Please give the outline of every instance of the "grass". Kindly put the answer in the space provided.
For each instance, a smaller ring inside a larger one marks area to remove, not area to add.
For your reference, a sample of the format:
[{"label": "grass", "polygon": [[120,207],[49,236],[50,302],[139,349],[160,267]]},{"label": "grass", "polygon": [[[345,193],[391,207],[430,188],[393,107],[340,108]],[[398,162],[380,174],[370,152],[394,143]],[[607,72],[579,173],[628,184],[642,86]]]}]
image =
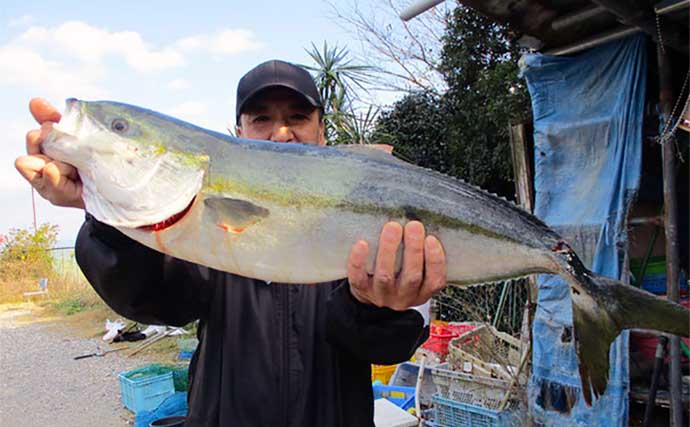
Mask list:
[{"label": "grass", "polygon": [[63,313],[68,316],[84,311],[88,307],[82,300],[78,299],[67,299],[65,300],[51,301],[51,305],[57,310]]},{"label": "grass", "polygon": [[[38,322],[48,321],[66,326],[67,334],[83,338],[101,338],[105,333],[105,320],[123,319],[128,326],[133,323],[110,309],[93,289],[78,268],[72,257],[61,260],[48,269],[36,269],[34,265],[27,265],[17,262],[0,266],[0,311],[19,310],[28,310],[32,314],[23,321]],[[190,324],[184,328],[191,333],[181,337],[174,336],[164,338],[138,353],[135,357],[163,363],[173,363],[179,351],[177,344],[177,338],[196,338],[196,325]],[[39,290],[38,281],[41,277],[48,278],[48,294],[33,296],[28,300],[22,293]],[[133,348],[141,342],[126,343]],[[140,330],[144,329],[146,325],[141,325]]]}]

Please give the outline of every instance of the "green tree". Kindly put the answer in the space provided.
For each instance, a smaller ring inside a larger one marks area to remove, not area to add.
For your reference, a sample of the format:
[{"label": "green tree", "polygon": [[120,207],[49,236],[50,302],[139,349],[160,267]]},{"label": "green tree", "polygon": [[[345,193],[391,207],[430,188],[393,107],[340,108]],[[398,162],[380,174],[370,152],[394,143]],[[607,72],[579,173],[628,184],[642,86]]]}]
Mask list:
[{"label": "green tree", "polygon": [[444,96],[445,107],[449,117],[449,136],[452,140],[451,155],[454,160],[453,174],[495,192],[510,196],[514,194],[512,165],[508,130],[509,124],[523,122],[530,116],[529,98],[525,86],[518,78],[518,66],[519,52],[510,28],[498,24],[470,9],[460,6],[453,13],[443,40],[443,50],[440,68],[448,85],[448,90]]},{"label": "green tree", "polygon": [[382,143],[393,145],[395,155],[407,161],[423,167],[430,168],[445,173],[451,173],[452,167],[448,139],[445,135],[447,128],[447,119],[438,98],[428,93],[419,91],[406,96],[396,103],[393,108],[382,113],[379,119],[372,139]]},{"label": "green tree", "polygon": [[52,270],[52,259],[49,249],[55,246],[58,233],[58,226],[49,224],[42,224],[35,232],[27,229],[11,229],[4,243],[0,248],[0,282],[20,279],[36,279],[44,276]]},{"label": "green tree", "polygon": [[445,33],[439,69],[448,87],[447,91],[438,97],[429,92],[410,94],[394,105],[392,109],[382,114],[377,124],[376,137],[386,139],[405,158],[421,166],[429,167],[466,180],[493,192],[512,198],[514,194],[508,128],[509,124],[523,122],[530,118],[529,98],[524,84],[519,80],[517,61],[520,53],[512,40],[510,29],[499,25],[463,6],[458,6],[449,18]]}]

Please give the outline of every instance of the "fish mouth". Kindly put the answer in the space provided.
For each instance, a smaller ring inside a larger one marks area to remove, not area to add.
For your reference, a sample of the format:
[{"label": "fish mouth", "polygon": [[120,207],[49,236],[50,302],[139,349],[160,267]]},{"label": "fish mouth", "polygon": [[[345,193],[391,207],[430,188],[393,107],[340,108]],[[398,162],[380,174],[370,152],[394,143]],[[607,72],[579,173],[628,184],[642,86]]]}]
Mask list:
[{"label": "fish mouth", "polygon": [[83,103],[75,98],[68,98],[65,102],[65,109],[59,122],[54,124],[53,128],[67,135],[76,136],[82,126],[85,115],[84,112]]},{"label": "fish mouth", "polygon": [[75,150],[78,144],[77,135],[82,128],[85,116],[84,112],[83,103],[73,98],[66,100],[66,107],[59,121],[52,124],[52,129],[48,135],[41,144],[41,152],[52,158],[69,163],[74,165],[73,158],[70,154]]},{"label": "fish mouth", "polygon": [[162,221],[153,224],[145,225],[136,228],[141,230],[148,231],[159,232],[164,230],[176,224],[188,213],[197,198],[195,196],[188,205],[181,211],[173,215]]}]

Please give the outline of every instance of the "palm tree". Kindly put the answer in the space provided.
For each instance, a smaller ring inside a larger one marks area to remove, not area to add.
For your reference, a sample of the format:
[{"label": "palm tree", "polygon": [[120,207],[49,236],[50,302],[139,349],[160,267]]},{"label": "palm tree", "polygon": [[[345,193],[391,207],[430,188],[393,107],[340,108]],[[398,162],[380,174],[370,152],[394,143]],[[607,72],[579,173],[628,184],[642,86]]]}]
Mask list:
[{"label": "palm tree", "polygon": [[347,49],[335,47],[330,49],[325,41],[321,51],[313,43],[311,50],[307,51],[316,65],[302,65],[315,73],[314,78],[324,104],[326,131],[326,138],[329,144],[354,143],[368,143],[378,110],[370,106],[365,114],[358,113],[354,104],[360,100],[356,93],[358,89],[367,92],[365,85],[372,82],[372,73],[377,72],[377,68],[370,66],[353,64]]}]

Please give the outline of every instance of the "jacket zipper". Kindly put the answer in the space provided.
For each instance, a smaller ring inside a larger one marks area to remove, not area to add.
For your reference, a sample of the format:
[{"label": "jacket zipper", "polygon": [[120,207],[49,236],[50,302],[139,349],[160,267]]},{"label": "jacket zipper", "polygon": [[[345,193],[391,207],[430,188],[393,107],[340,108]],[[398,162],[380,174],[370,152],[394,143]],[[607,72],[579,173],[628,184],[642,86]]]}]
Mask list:
[{"label": "jacket zipper", "polygon": [[282,422],[289,426],[288,417],[289,413],[288,409],[289,395],[289,383],[290,379],[289,374],[289,329],[290,314],[289,303],[289,287],[283,284],[280,287],[281,296],[283,311],[282,315],[283,339],[282,346],[283,358],[281,379],[282,381],[281,393],[282,397],[281,399],[282,405],[281,406]]}]

